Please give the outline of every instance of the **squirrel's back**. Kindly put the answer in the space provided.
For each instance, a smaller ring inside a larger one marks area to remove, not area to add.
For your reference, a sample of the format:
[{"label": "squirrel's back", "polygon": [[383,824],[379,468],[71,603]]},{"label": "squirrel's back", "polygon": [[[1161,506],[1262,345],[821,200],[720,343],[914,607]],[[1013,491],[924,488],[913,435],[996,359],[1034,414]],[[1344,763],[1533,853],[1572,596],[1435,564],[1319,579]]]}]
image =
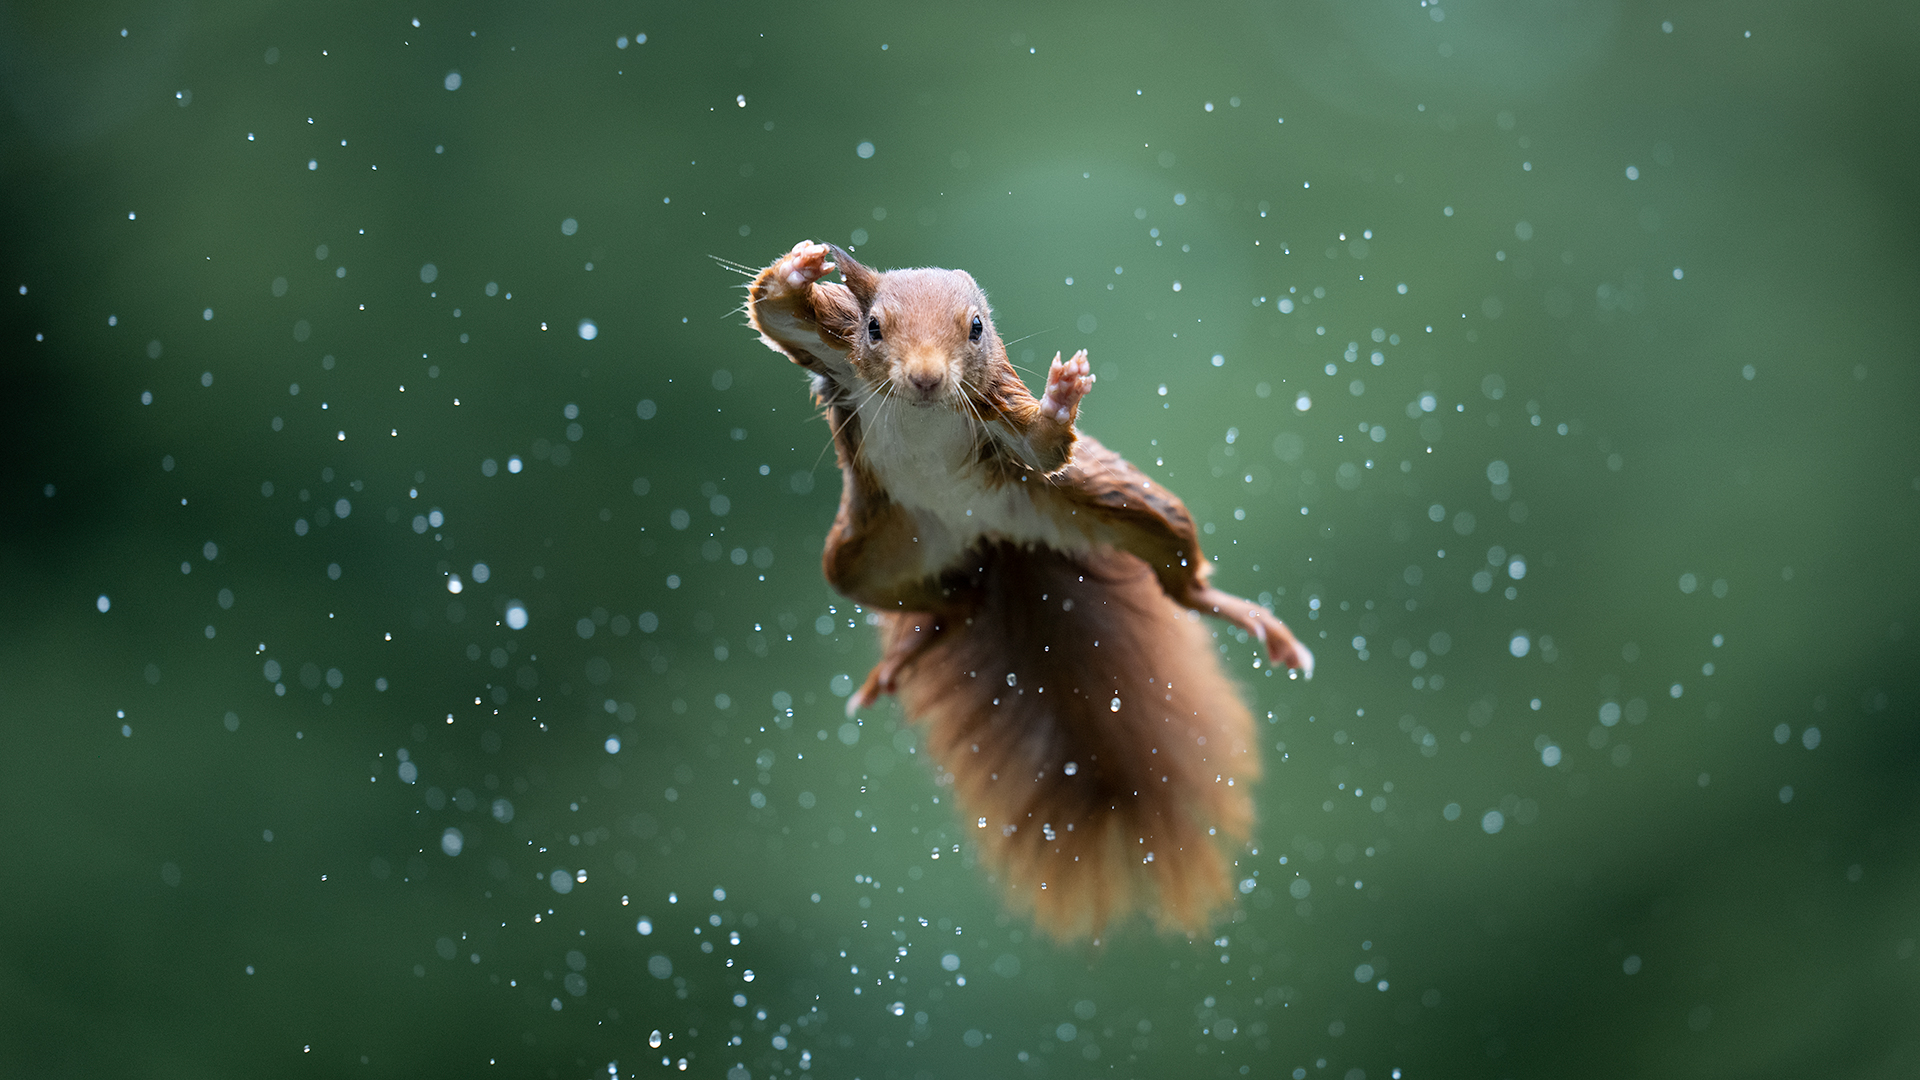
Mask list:
[{"label": "squirrel's back", "polygon": [[[1110,548],[1070,554],[1049,547],[987,542],[948,576],[960,614],[941,616],[941,631],[900,673],[897,689],[908,716],[921,726],[943,783],[949,780],[985,861],[1040,926],[1059,938],[1093,934],[1135,912],[1151,912],[1161,927],[1197,932],[1234,897],[1224,846],[1246,839],[1253,819],[1249,785],[1260,775],[1251,715],[1218,662],[1208,630],[1195,614],[1172,602],[1142,559]],[[882,615],[883,651],[915,628],[916,615]]]}]

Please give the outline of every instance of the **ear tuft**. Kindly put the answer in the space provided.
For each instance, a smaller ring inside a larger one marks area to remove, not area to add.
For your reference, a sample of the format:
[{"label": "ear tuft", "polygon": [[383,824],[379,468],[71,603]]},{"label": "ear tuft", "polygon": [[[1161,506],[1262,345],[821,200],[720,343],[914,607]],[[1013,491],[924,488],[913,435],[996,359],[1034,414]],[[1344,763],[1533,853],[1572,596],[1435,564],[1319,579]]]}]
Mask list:
[{"label": "ear tuft", "polygon": [[859,262],[840,246],[829,243],[828,247],[833,254],[836,265],[846,284],[864,309],[870,306],[877,291],[879,273]]}]

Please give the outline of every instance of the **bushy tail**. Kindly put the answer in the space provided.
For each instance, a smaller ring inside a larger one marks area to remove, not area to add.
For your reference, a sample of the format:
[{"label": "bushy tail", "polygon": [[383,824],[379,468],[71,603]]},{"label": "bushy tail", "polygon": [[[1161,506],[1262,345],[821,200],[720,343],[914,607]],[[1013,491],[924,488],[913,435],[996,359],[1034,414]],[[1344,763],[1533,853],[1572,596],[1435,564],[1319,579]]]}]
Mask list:
[{"label": "bushy tail", "polygon": [[[943,781],[948,778],[986,865],[1005,880],[1016,906],[1030,909],[1037,926],[1057,937],[1099,936],[1108,923],[1147,911],[1163,929],[1199,932],[1234,893],[1222,847],[1246,839],[1253,820],[1249,784],[1260,775],[1250,713],[1219,664],[1200,617],[1168,600],[1145,563],[1120,551],[1070,557],[1050,549],[987,545],[970,565],[978,569],[961,586],[969,600],[965,614],[944,618],[940,633],[898,676],[897,691],[910,719],[922,728]],[[895,617],[881,622],[884,649],[912,630]]]}]

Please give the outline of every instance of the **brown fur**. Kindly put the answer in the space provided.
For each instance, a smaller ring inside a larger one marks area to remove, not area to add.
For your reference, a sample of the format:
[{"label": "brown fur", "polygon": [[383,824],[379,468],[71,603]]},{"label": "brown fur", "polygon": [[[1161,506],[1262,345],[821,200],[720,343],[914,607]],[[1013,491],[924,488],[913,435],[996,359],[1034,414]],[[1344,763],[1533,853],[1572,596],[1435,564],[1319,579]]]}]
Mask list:
[{"label": "brown fur", "polygon": [[[1140,559],[1110,550],[1080,562],[1056,551],[991,544],[948,580],[962,604],[899,671],[897,689],[908,716],[922,729],[943,783],[949,782],[984,862],[1004,879],[1014,901],[1055,937],[1099,936],[1108,923],[1149,911],[1163,929],[1197,932],[1233,897],[1223,845],[1246,840],[1254,818],[1248,785],[1260,775],[1250,714],[1215,659],[1209,634],[1198,619],[1169,600]],[[914,633],[915,616],[883,616],[883,649]]]},{"label": "brown fur", "polygon": [[[986,310],[986,298],[969,274],[946,270],[873,271],[833,247],[845,285],[824,281],[826,246],[803,244],[759,273],[749,288],[749,318],[766,343],[814,373],[815,398],[827,412],[843,477],[842,501],[823,554],[824,575],[838,591],[880,612],[881,657],[849,704],[855,709],[896,691],[911,722],[923,729],[942,782],[951,786],[983,858],[1042,929],[1061,938],[1101,934],[1109,924],[1145,912],[1163,928],[1198,933],[1234,897],[1225,848],[1246,838],[1254,820],[1248,786],[1259,774],[1251,720],[1195,612],[1218,616],[1256,636],[1272,661],[1311,671],[1312,655],[1267,608],[1213,588],[1192,517],[1177,497],[1075,427],[1083,387],[1056,400],[1052,380],[1072,375],[1055,360],[1045,406],[1018,380]],[[977,470],[994,484],[1027,486],[1034,506],[1089,538],[1091,549],[1081,554],[988,538],[945,566],[929,568],[915,557],[918,521],[878,480],[863,439],[855,395],[885,393],[902,399],[902,407],[953,408],[978,421]],[[969,337],[975,315],[983,321],[980,341]],[[1092,384],[1081,354],[1071,363]]]}]

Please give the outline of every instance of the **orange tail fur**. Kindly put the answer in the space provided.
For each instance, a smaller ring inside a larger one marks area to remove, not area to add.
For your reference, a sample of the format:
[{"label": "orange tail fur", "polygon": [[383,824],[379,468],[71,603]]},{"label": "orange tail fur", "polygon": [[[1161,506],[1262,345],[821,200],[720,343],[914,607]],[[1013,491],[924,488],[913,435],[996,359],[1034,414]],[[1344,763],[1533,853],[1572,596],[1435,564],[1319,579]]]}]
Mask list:
[{"label": "orange tail fur", "polygon": [[[1199,932],[1234,895],[1223,845],[1245,840],[1254,818],[1248,785],[1260,775],[1251,715],[1216,659],[1210,635],[1197,616],[1167,599],[1145,562],[1115,550],[1075,558],[1050,549],[998,544],[977,550],[972,572],[949,582],[964,602],[898,674],[897,690],[909,718],[924,730],[931,754],[976,836],[984,862],[1006,882],[1016,906],[1029,909],[1037,925],[1058,939],[1100,934],[1108,923],[1149,911],[1162,929]],[[883,651],[913,632],[912,616],[891,615],[881,621]]]}]

